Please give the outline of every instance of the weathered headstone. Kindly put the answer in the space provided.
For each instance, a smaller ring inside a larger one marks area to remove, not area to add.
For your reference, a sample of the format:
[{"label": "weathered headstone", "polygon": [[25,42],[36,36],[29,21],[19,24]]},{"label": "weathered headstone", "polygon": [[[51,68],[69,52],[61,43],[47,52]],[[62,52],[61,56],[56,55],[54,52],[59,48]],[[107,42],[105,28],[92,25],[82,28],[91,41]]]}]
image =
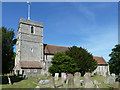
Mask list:
[{"label": "weathered headstone", "polygon": [[107,77],[103,77],[103,81],[106,85],[108,82],[109,84],[108,79]]},{"label": "weathered headstone", "polygon": [[85,73],[84,78],[84,83],[86,83],[90,81],[90,74],[89,73]]},{"label": "weathered headstone", "polygon": [[67,79],[68,79],[67,89],[68,88],[74,88],[74,79],[73,75],[69,75]]},{"label": "weathered headstone", "polygon": [[59,73],[55,73],[55,80],[58,80],[59,78]]},{"label": "weathered headstone", "polygon": [[61,78],[63,84],[64,82],[64,81],[66,78],[66,73],[61,73]]},{"label": "weathered headstone", "polygon": [[103,76],[106,77],[106,72],[103,72]]},{"label": "weathered headstone", "polygon": [[113,85],[115,81],[114,77],[110,76],[109,78],[108,76],[108,81],[110,85]]},{"label": "weathered headstone", "polygon": [[115,78],[115,74],[113,73],[110,75]]},{"label": "weathered headstone", "polygon": [[78,72],[77,71],[74,75],[74,88],[80,88],[80,80],[81,74]]},{"label": "weathered headstone", "polygon": [[55,88],[55,81],[53,76],[50,76],[49,85],[50,88]]},{"label": "weathered headstone", "polygon": [[86,82],[84,88],[94,88],[94,85],[92,81],[88,81],[90,82]]}]

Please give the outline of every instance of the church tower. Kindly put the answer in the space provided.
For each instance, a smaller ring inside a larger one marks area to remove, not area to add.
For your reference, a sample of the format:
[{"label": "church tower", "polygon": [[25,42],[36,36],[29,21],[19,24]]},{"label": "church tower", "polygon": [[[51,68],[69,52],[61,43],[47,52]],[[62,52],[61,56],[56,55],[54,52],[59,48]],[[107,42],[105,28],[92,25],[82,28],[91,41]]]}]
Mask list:
[{"label": "church tower", "polygon": [[43,61],[43,23],[36,22],[34,21],[21,18],[20,19],[18,29],[17,39],[16,48],[16,55],[15,62],[15,66],[18,65],[19,65],[20,61],[39,61],[37,62]]}]

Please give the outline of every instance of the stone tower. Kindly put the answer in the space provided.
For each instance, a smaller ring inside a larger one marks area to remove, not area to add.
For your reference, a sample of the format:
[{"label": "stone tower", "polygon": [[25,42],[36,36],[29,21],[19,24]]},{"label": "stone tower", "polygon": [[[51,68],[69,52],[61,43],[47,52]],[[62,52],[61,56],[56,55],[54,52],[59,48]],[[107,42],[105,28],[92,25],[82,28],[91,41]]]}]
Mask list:
[{"label": "stone tower", "polygon": [[19,64],[20,61],[43,61],[43,23],[41,23],[25,19],[21,18],[19,22],[18,31],[17,37],[16,50],[15,67],[18,63]]}]

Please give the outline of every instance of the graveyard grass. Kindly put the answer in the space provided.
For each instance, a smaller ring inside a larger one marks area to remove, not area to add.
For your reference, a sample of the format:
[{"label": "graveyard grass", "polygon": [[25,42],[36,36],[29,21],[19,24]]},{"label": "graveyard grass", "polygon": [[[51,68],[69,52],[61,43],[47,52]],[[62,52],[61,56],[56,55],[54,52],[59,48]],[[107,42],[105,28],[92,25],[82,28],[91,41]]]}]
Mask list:
[{"label": "graveyard grass", "polygon": [[[2,85],[2,88],[35,88],[37,86],[42,87],[40,88],[45,87],[49,87],[49,85],[41,85],[37,83],[42,79],[49,79],[49,77],[39,76],[35,78],[33,78],[22,80],[18,82],[13,83],[13,85],[5,84]],[[99,84],[99,88],[114,88],[108,84],[104,84],[103,82],[104,80],[103,76],[96,75],[96,76],[91,77],[91,79],[92,81],[97,80]],[[59,80],[54,81],[58,83],[61,84],[62,84],[61,79],[59,76]],[[63,86],[60,88],[67,88],[67,86]],[[83,80],[83,78],[82,76],[80,80]],[[82,86],[81,88],[83,88]]]}]

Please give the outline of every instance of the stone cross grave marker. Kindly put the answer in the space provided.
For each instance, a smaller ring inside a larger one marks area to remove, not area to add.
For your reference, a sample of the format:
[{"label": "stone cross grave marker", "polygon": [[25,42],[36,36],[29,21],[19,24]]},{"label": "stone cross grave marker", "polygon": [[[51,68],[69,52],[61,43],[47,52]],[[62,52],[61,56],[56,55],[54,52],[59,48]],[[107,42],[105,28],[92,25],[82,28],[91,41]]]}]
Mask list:
[{"label": "stone cross grave marker", "polygon": [[68,79],[67,89],[68,88],[74,88],[74,79],[73,75],[69,75],[67,79]]},{"label": "stone cross grave marker", "polygon": [[49,85],[50,88],[55,88],[55,81],[53,76],[50,76]]},{"label": "stone cross grave marker", "polygon": [[59,73],[55,73],[55,80],[58,80],[59,78]]},{"label": "stone cross grave marker", "polygon": [[80,81],[81,73],[77,72],[74,74],[74,88],[80,88]]}]

